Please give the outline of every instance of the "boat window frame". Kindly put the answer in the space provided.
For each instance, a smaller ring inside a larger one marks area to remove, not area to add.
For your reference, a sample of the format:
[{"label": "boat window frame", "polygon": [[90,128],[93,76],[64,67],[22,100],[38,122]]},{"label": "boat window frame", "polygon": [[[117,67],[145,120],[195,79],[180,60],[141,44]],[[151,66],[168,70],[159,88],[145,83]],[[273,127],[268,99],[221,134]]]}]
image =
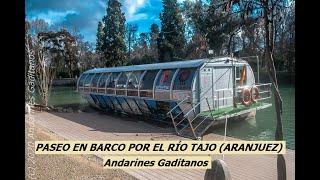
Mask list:
[{"label": "boat window frame", "polygon": [[[105,94],[116,95],[116,88],[117,82],[119,75],[121,75],[122,72],[110,72],[108,78],[106,82],[105,88],[106,90],[105,92],[107,93]],[[114,87],[108,87],[109,81],[110,83],[111,76],[114,76],[112,75],[117,73],[119,73],[115,78]],[[111,90],[115,93],[108,93],[108,90]]]},{"label": "boat window frame", "polygon": [[99,79],[97,85],[97,91],[99,94],[99,90],[104,90],[105,92],[105,84],[103,88],[103,86],[100,87],[100,82],[102,78],[102,77],[107,76],[107,79],[106,77],[105,82],[106,84],[106,80],[107,80],[109,75],[108,74],[107,72],[103,73],[100,74],[102,74]]},{"label": "boat window frame", "polygon": [[[190,68],[179,68],[179,72],[177,73],[175,78],[172,84],[173,85],[172,87],[172,91],[192,91],[192,88],[194,80],[197,70],[197,68],[192,67]],[[181,71],[186,70],[184,69],[189,69],[193,72],[190,73],[193,73],[192,79],[190,85],[190,89],[173,89],[174,83],[175,82],[177,77],[178,77],[178,73]]]},{"label": "boat window frame", "polygon": [[115,94],[116,96],[116,91],[118,90],[117,86],[118,84],[118,80],[120,76],[121,76],[123,72],[119,72],[121,73],[117,72],[116,72],[114,73],[120,73],[118,75],[115,79],[115,83],[114,88]]},{"label": "boat window frame", "polygon": [[[246,77],[246,80],[244,84],[246,85],[247,84],[248,74],[247,75],[248,69],[247,64],[243,63],[240,63],[236,65],[235,68],[235,73],[236,71],[235,76],[235,81],[236,87],[237,87],[241,86],[239,85],[241,78],[241,73],[244,66],[246,69],[246,75],[245,73]],[[239,69],[240,70],[239,72],[239,76],[237,79],[238,72],[237,70]]]},{"label": "boat window frame", "polygon": [[[125,71],[127,72],[122,72],[121,77],[124,73],[125,76],[128,72],[130,74],[128,75],[124,85],[126,86],[123,88],[121,88],[121,90],[124,89],[126,90],[127,89],[127,85],[129,78],[131,75],[132,71]],[[120,75],[118,78],[120,79]],[[118,83],[117,84],[118,86]]]},{"label": "boat window frame", "polygon": [[[169,91],[170,93],[171,89],[173,77],[174,79],[177,72],[180,68],[175,68],[173,69],[161,69],[161,73],[159,75],[157,81],[156,79],[154,86],[155,84],[155,91]],[[168,70],[173,71],[170,73],[173,73],[172,77],[170,78],[170,82],[169,89],[156,89],[156,84],[157,86],[158,81],[160,81],[160,75],[162,75],[162,72],[165,71]]]},{"label": "boat window frame", "polygon": [[[104,73],[95,73],[95,74],[91,81],[90,85],[90,89],[91,93],[95,88],[95,90],[99,90],[96,88],[98,88],[98,84],[100,79]],[[98,78],[97,83],[96,81],[96,86],[94,87],[92,83],[93,83],[93,79],[97,76],[100,75]]]},{"label": "boat window frame", "polygon": [[[78,91],[81,90],[83,91],[84,89],[83,84],[88,75],[87,73],[83,73],[82,75],[81,73],[81,77],[80,75],[79,79],[77,83],[77,87]],[[82,86],[80,86],[80,81],[82,77],[84,78],[83,81]]]},{"label": "boat window frame", "polygon": [[[145,71],[141,76],[141,78],[139,84],[139,93],[138,91],[139,97],[144,98],[154,98],[154,94],[155,80],[159,74],[159,72],[162,70],[160,69],[148,69],[150,70],[145,70]],[[152,81],[152,84],[151,89],[144,89],[140,88],[142,87],[143,80],[146,76],[149,71],[152,72],[150,71],[154,71],[155,73],[155,75]],[[141,92],[143,91],[146,92],[150,92],[152,93],[152,97],[146,96],[141,96]]]},{"label": "boat window frame", "polygon": [[138,92],[138,97],[140,97],[140,95],[141,83],[143,78],[147,72],[147,70],[143,70],[145,71],[141,74],[140,80],[139,78]]},{"label": "boat window frame", "polygon": [[106,73],[108,77],[106,79],[105,88],[104,86],[105,94],[107,94],[107,85],[109,81],[110,77],[112,73],[113,72],[106,72]]},{"label": "boat window frame", "polygon": [[160,69],[157,74],[155,78],[154,77],[153,90],[153,97],[155,100],[155,94],[156,84],[158,80],[158,79],[160,76],[160,75],[163,71],[163,69]]},{"label": "boat window frame", "polygon": [[173,97],[173,86],[176,78],[181,68],[177,68],[175,71],[175,73],[173,75],[170,86],[170,99],[174,98]]},{"label": "boat window frame", "polygon": [[[96,73],[88,73],[88,74],[83,84],[84,84],[83,88],[85,93],[86,91],[87,93],[86,89],[88,89],[89,94],[91,90],[91,84],[92,80]],[[89,83],[88,82],[89,86],[87,88],[85,85],[85,81],[86,83],[87,79],[91,74],[92,76],[92,77]]]},{"label": "boat window frame", "polygon": [[[117,77],[117,81],[115,82],[117,82],[115,86],[116,90],[115,94],[117,95],[117,91],[122,90],[126,91],[125,92],[125,94],[123,95],[127,96],[127,85],[129,78],[131,75],[132,71],[123,71],[125,72],[121,72],[119,76]],[[123,88],[119,88],[117,87],[118,83],[119,80],[122,75],[125,75],[126,79],[127,77],[125,84],[124,83],[125,87]],[[129,73],[128,77],[127,74],[127,73]]]},{"label": "boat window frame", "polygon": [[[146,71],[147,70],[140,70],[136,71],[132,71],[131,70],[130,75],[127,80],[126,89],[126,96],[129,96],[128,94],[128,91],[137,91],[138,93],[138,95],[136,96],[130,96],[131,97],[140,97],[140,90],[139,92],[140,88],[140,83],[143,76]],[[128,86],[129,81],[131,77],[134,73],[137,73],[135,72],[140,72],[140,76],[138,80],[138,84],[137,82],[138,88],[136,89],[129,89]]]},{"label": "boat window frame", "polygon": [[[195,100],[199,99],[197,92],[199,92],[199,90],[197,86],[197,82],[199,86],[200,84],[200,70],[201,68],[199,67],[197,68],[195,68],[195,70],[193,78],[191,84],[191,98],[193,99],[197,99]],[[213,76],[212,78],[214,78]]]}]

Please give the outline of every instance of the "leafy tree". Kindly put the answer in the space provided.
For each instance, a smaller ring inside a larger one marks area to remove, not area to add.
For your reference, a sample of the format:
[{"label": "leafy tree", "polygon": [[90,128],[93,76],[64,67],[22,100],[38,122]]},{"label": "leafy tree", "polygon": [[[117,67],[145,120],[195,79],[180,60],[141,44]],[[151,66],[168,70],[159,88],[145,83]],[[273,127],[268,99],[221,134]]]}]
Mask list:
[{"label": "leafy tree", "polygon": [[141,50],[141,54],[144,53],[148,52],[148,48],[149,48],[148,46],[149,42],[149,38],[147,33],[140,33],[138,41],[138,46]]},{"label": "leafy tree", "polygon": [[159,52],[159,60],[162,61],[170,61],[174,59],[179,59],[184,58],[185,35],[184,37],[185,28],[181,13],[177,3],[177,0],[164,0],[162,1],[163,5],[163,10],[160,15],[161,25],[161,31],[158,42]]},{"label": "leafy tree", "polygon": [[208,12],[205,19],[205,25],[206,37],[208,41],[209,48],[213,50],[215,56],[226,54],[230,54],[230,47],[231,41],[237,28],[240,28],[238,19],[233,17],[232,13],[228,13],[232,10],[227,11],[225,6],[223,2],[218,1],[212,0],[208,9]]},{"label": "leafy tree", "polygon": [[103,49],[106,61],[106,67],[121,65],[125,64],[125,53],[126,49],[125,40],[125,18],[124,14],[121,10],[121,3],[117,0],[109,0],[108,2],[106,11],[107,13],[104,19],[103,18],[104,23],[105,27],[104,25],[103,31],[105,35],[104,45],[105,45],[104,49]]},{"label": "leafy tree", "polygon": [[132,50],[135,46],[137,37],[136,37],[137,35],[136,34],[138,30],[138,25],[134,24],[128,24],[126,30],[127,28],[126,32],[127,36],[128,54],[128,59],[131,60],[131,54]]},{"label": "leafy tree", "polygon": [[102,22],[100,21],[99,20],[98,25],[96,39],[96,52],[102,52],[103,50],[104,43],[105,37],[103,29],[104,27]]},{"label": "leafy tree", "polygon": [[[245,12],[241,18],[254,17],[264,20],[263,21],[265,36],[264,46],[265,50],[265,57],[266,65],[269,76],[272,83],[272,89],[274,97],[276,114],[277,122],[276,120],[276,125],[275,140],[283,140],[282,114],[282,99],[279,90],[277,79],[277,75],[275,66],[274,55],[276,35],[276,23],[282,23],[281,20],[276,22],[279,17],[283,11],[283,9],[288,8],[289,1],[285,0],[250,0],[246,1],[243,0],[229,1],[228,6],[233,3],[237,4],[241,11]],[[286,169],[285,160],[282,154],[277,156],[278,175],[278,179],[286,179]]]},{"label": "leafy tree", "polygon": [[189,59],[203,58],[206,57],[207,53],[207,47],[206,38],[205,36],[206,32],[204,24],[205,16],[205,8],[203,3],[202,0],[198,0],[194,2],[188,1],[184,1],[182,8],[183,15],[185,18],[186,30],[186,34],[188,41],[186,47],[186,58]]},{"label": "leafy tree", "polygon": [[136,45],[133,50],[132,55],[132,56],[135,60],[136,62],[139,58],[140,59],[145,55],[146,55],[149,57],[147,58],[152,57],[149,53],[150,49],[149,48],[149,37],[147,33],[140,33],[139,37],[137,41]]},{"label": "leafy tree", "polygon": [[157,40],[159,37],[159,28],[157,24],[153,23],[152,25],[151,23],[150,32],[150,53],[154,60],[158,60],[159,57],[158,52]]},{"label": "leafy tree", "polygon": [[279,70],[293,72],[295,71],[295,12],[294,1],[293,4],[289,7],[282,10],[280,14],[275,21],[275,43],[274,54],[276,69]]}]

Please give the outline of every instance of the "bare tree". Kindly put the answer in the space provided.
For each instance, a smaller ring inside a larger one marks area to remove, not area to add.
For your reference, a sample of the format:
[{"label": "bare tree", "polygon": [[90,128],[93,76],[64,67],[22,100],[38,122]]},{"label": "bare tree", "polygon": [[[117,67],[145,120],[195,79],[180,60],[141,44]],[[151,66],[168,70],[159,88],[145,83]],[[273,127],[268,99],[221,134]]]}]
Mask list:
[{"label": "bare tree", "polygon": [[34,55],[35,63],[36,83],[38,92],[40,97],[40,104],[47,107],[50,95],[52,84],[53,79],[55,78],[58,67],[61,66],[63,57],[65,57],[68,52],[70,47],[74,46],[74,38],[66,30],[62,30],[57,32],[39,32],[37,38],[33,37],[26,33],[26,55],[30,57]]},{"label": "bare tree", "polygon": [[[265,59],[267,63],[267,70],[272,84],[272,88],[274,96],[275,102],[275,107],[277,120],[275,136],[275,140],[283,140],[283,135],[282,116],[281,118],[282,112],[282,100],[279,89],[274,59],[273,57],[274,53],[275,37],[276,32],[275,31],[275,22],[276,18],[280,13],[286,6],[288,2],[284,0],[250,0],[246,1],[244,0],[239,3],[245,4],[244,5],[242,11],[246,12],[245,15],[250,16],[256,15],[254,13],[258,14],[258,17],[263,19],[264,24],[265,38]],[[283,156],[279,154],[277,157],[278,179],[286,179],[286,171],[285,160]],[[260,15],[256,12],[253,10],[260,10]],[[231,0],[230,3],[231,3],[236,2]],[[236,1],[238,3],[240,2]]]}]

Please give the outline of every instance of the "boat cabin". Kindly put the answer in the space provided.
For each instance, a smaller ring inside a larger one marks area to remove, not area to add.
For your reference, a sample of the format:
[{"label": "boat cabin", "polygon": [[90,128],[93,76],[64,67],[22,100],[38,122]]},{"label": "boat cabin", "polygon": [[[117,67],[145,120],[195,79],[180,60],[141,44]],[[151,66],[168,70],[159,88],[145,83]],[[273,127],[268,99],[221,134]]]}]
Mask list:
[{"label": "boat cabin", "polygon": [[77,82],[77,90],[91,105],[103,110],[108,111],[139,115],[160,121],[166,121],[171,118],[183,115],[192,115],[193,117],[202,112],[213,111],[227,107],[235,107],[241,103],[241,95],[246,96],[240,90],[256,86],[255,77],[252,69],[246,61],[240,59],[229,57],[220,57],[216,58],[178,61],[161,63],[137,65],[106,68],[98,68],[89,70],[82,73]]}]

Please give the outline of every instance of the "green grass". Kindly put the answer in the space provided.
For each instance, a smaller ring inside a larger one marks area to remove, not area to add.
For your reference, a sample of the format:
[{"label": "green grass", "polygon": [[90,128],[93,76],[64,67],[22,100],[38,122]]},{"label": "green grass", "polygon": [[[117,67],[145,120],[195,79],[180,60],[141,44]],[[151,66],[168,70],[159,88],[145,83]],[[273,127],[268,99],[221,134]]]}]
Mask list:
[{"label": "green grass", "polygon": [[[211,111],[213,118],[217,118],[227,114],[229,115],[231,114],[240,112],[245,110],[252,109],[265,105],[269,104],[267,103],[258,102],[246,107],[248,106],[241,105],[237,105],[237,108],[231,107],[227,107],[218,109]],[[210,111],[204,111],[206,112],[201,112],[200,116],[208,116],[210,115]]]}]

